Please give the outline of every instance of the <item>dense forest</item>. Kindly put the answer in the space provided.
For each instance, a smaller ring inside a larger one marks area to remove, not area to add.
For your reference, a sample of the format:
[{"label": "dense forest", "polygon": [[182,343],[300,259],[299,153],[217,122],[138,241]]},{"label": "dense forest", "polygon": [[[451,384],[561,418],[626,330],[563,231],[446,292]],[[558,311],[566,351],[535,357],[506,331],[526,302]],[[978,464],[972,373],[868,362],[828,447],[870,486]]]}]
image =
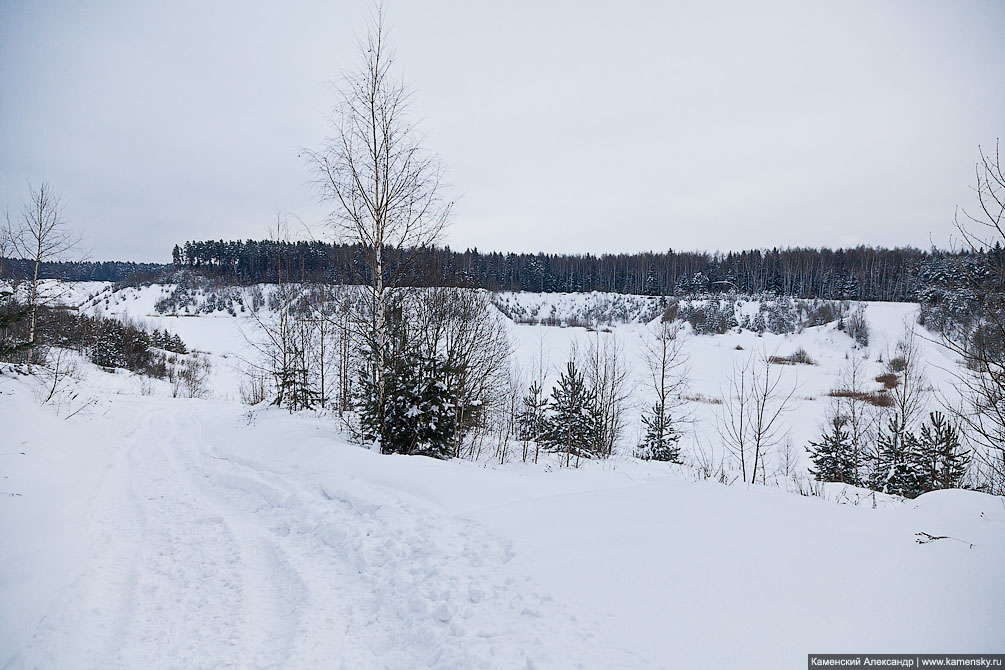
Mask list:
[{"label": "dense forest", "polygon": [[[924,269],[947,264],[951,256],[939,251],[927,252],[910,247],[890,249],[860,246],[852,249],[815,249],[793,248],[722,253],[676,251],[597,255],[481,253],[474,249],[458,252],[447,247],[422,250],[403,271],[403,284],[419,286],[453,286],[548,292],[600,291],[647,295],[686,295],[734,291],[748,294],[766,292],[809,298],[909,301],[916,299],[924,275],[939,274]],[[337,283],[367,283],[369,278],[363,250],[355,246],[317,242],[221,241],[188,242],[173,249],[174,267],[194,270],[210,276],[229,277],[241,283],[275,282],[277,261],[291,280],[321,280]],[[395,273],[405,259],[388,249],[389,273]]]},{"label": "dense forest", "polygon": [[[690,295],[734,292],[746,294],[771,293],[802,298],[943,302],[946,290],[956,291],[962,282],[950,280],[961,266],[979,267],[999,264],[1001,249],[982,254],[859,246],[848,250],[793,248],[722,253],[668,251],[601,255],[481,253],[474,249],[457,252],[448,247],[423,249],[410,259],[387,249],[388,275],[401,271],[401,285],[462,287],[549,292],[579,292],[598,291],[645,295]],[[173,271],[184,270],[233,284],[275,283],[280,266],[284,280],[342,283],[368,283],[370,279],[364,252],[359,246],[318,242],[230,241],[191,241],[174,247],[171,265],[114,261],[67,263],[51,262],[40,265],[40,277],[75,281],[166,282]],[[31,263],[7,258],[0,266],[4,277],[30,277]]]},{"label": "dense forest", "polygon": [[[82,262],[41,262],[38,275],[42,279],[59,279],[67,281],[124,281],[128,279],[151,278],[163,276],[164,272],[171,269],[171,265],[118,261]],[[31,260],[1,258],[0,263],[0,278],[28,278],[32,276],[33,264]]]}]

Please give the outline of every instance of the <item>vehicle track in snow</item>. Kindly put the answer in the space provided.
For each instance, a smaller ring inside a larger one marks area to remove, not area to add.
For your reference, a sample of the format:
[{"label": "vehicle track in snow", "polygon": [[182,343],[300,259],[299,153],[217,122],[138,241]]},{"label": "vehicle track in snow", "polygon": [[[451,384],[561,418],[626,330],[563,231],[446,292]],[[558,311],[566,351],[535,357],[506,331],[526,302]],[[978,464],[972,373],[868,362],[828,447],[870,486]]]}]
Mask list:
[{"label": "vehicle track in snow", "polygon": [[139,400],[122,402],[143,417],[124,443],[93,505],[98,550],[95,561],[37,630],[34,641],[9,667],[180,668],[563,668],[594,667],[600,658],[606,667],[649,667],[630,652],[606,648],[599,626],[578,618],[541,592],[533,581],[511,569],[512,547],[473,522],[450,515],[350,475],[323,478],[285,473],[243,456],[239,441],[216,405],[190,402],[153,412]]}]

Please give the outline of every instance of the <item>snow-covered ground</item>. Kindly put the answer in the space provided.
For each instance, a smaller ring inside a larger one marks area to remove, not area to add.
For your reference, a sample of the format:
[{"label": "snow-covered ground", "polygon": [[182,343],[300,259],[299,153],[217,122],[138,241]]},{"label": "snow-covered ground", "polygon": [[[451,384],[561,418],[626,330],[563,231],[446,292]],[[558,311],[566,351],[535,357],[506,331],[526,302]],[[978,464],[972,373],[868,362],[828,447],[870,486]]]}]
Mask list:
[{"label": "snow-covered ground", "polygon": [[[293,668],[552,668],[803,667],[809,652],[990,652],[1005,649],[1005,499],[970,492],[943,490],[906,503],[883,497],[856,505],[831,487],[826,498],[801,496],[776,488],[696,482],[683,468],[618,457],[574,470],[515,462],[506,465],[381,455],[350,444],[332,420],[239,404],[241,359],[251,356],[244,334],[251,327],[247,316],[158,316],[152,307],[165,287],[128,289],[106,301],[88,298],[105,287],[75,285],[69,300],[85,309],[134,318],[176,333],[213,361],[211,391],[206,399],[172,399],[165,383],[144,384],[132,374],[103,372],[84,362],[60,401],[39,405],[39,379],[0,374],[0,645],[0,666],[14,668],[288,667]],[[734,362],[761,351],[785,355],[802,346],[819,364],[778,368],[798,386],[797,403],[786,418],[797,452],[818,433],[826,397],[854,344],[831,324],[784,337],[746,332],[688,338],[693,419],[687,439],[714,440],[717,406],[701,399],[721,396]],[[586,347],[587,337],[617,338],[635,369],[636,405],[628,432],[637,430],[637,412],[646,400],[638,357],[642,324],[624,322],[608,333],[532,325],[511,327],[517,361],[529,372],[541,357],[553,375],[573,343]],[[866,309],[873,335],[867,357],[877,373],[916,305],[871,303]],[[931,384],[945,392],[952,360],[931,342],[923,343]],[[950,538],[919,545],[917,532]]]}]

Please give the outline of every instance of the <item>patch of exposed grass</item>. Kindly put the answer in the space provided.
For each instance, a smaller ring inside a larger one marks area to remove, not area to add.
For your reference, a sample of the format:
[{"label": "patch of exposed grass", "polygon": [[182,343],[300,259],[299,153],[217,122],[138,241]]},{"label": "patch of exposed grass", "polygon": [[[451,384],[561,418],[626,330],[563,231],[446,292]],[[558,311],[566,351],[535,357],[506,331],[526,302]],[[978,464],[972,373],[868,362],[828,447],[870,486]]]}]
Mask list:
[{"label": "patch of exposed grass", "polygon": [[849,398],[867,403],[882,408],[891,407],[894,401],[890,395],[882,391],[858,392],[845,389],[833,389],[826,394],[831,397]]},{"label": "patch of exposed grass", "polygon": [[899,377],[894,373],[891,372],[878,375],[875,379],[875,381],[881,383],[885,389],[893,389],[897,387],[899,383]]},{"label": "patch of exposed grass", "polygon": [[769,363],[785,365],[793,365],[797,364],[812,365],[817,364],[801,346],[792,354],[788,356],[769,356]]}]

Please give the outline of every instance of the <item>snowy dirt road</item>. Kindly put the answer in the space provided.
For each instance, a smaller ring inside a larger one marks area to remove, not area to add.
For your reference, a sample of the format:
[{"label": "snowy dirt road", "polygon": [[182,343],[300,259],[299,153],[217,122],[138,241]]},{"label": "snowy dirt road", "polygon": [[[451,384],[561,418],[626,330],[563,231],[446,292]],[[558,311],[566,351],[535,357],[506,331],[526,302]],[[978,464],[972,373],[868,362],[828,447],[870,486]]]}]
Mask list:
[{"label": "snowy dirt road", "polygon": [[241,457],[242,444],[253,430],[234,431],[235,414],[208,403],[143,399],[117,399],[116,422],[134,422],[118,443],[87,510],[94,555],[39,622],[28,643],[5,662],[8,668],[239,668],[590,667],[648,667],[646,660],[606,644],[586,616],[578,619],[510,567],[511,546],[478,525],[346,475],[344,482],[278,473]]}]

